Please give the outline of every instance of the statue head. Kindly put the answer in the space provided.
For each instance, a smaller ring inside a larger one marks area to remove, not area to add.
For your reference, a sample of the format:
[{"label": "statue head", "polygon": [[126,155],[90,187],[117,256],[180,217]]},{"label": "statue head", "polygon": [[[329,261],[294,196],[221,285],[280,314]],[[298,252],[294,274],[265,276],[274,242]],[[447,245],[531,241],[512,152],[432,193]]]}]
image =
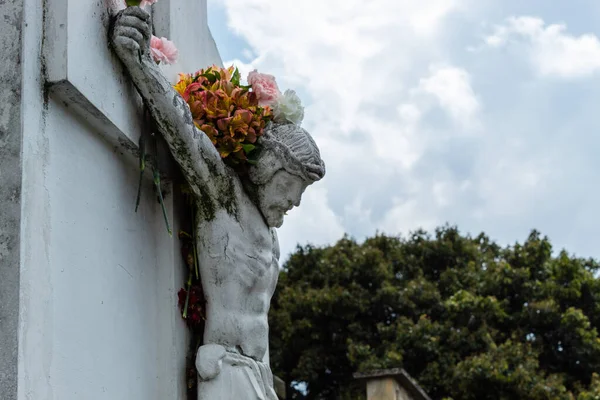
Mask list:
[{"label": "statue head", "polygon": [[302,194],[309,185],[321,179],[325,173],[325,166],[321,158],[318,147],[308,132],[296,124],[287,124],[271,123],[265,130],[264,134],[260,139],[261,151],[256,164],[249,169],[249,178],[255,189],[255,200],[260,211],[270,227],[281,227],[284,215],[295,206],[299,206]]}]

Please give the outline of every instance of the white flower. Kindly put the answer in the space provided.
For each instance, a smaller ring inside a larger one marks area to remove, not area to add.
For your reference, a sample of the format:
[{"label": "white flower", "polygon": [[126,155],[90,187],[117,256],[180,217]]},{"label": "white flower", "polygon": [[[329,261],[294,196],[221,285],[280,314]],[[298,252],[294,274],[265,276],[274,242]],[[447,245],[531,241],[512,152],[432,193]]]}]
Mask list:
[{"label": "white flower", "polygon": [[295,91],[287,89],[283,95],[279,97],[273,107],[274,121],[280,123],[290,122],[295,124],[300,125],[304,117],[304,108],[301,103],[300,99],[297,95]]}]

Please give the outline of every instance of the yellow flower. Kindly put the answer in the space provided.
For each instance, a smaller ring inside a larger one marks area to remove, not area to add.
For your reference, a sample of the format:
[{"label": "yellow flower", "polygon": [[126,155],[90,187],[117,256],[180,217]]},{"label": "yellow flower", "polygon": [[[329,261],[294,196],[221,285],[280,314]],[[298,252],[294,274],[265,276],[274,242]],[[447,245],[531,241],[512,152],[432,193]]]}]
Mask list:
[{"label": "yellow flower", "polygon": [[262,135],[267,122],[271,121],[273,117],[270,107],[260,107],[256,94],[240,84],[240,73],[235,67],[223,68],[214,65],[208,68],[200,70],[193,74],[179,74],[179,80],[174,86],[175,90],[182,96],[189,106],[196,127],[208,136],[219,152],[224,161],[236,167],[243,167],[247,162],[248,154],[255,150],[258,137]]}]

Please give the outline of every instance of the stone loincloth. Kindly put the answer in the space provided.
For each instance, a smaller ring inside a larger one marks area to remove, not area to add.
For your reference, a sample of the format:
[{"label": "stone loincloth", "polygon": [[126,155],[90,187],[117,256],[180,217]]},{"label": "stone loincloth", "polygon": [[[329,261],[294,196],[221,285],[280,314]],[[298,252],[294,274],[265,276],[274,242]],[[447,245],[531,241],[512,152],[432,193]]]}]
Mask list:
[{"label": "stone loincloth", "polygon": [[[221,360],[220,371],[214,378],[206,380],[199,380],[198,387],[198,400],[276,400],[278,399],[273,387],[273,376],[268,364],[243,355],[234,350],[227,349],[223,347],[225,354]],[[201,363],[214,361],[212,360],[197,360]]]}]

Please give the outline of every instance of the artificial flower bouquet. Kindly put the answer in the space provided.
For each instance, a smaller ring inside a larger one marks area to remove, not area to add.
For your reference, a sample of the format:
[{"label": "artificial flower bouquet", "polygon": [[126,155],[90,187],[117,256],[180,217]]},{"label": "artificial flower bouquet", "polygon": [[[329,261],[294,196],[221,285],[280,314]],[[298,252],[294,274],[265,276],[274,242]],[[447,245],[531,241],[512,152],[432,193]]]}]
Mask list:
[{"label": "artificial flower bouquet", "polygon": [[305,112],[299,98],[292,89],[281,93],[273,76],[252,71],[247,78],[248,86],[241,83],[239,70],[233,66],[226,68],[213,66],[191,74],[181,74],[175,88],[188,104],[192,113],[195,125],[209,137],[226,163],[232,166],[239,166],[255,163],[259,148],[258,140],[269,122],[301,124]]}]

